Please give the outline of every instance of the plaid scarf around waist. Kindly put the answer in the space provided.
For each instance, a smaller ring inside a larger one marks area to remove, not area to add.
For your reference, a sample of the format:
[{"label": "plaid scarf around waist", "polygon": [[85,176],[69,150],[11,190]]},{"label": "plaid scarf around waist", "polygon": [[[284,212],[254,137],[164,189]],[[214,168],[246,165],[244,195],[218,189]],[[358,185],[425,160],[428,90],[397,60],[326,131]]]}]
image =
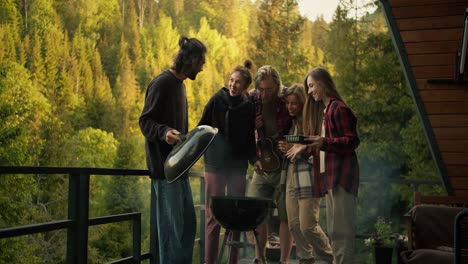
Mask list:
[{"label": "plaid scarf around waist", "polygon": [[[320,176],[315,178],[314,172],[314,168],[312,162],[312,158],[308,159],[305,155],[297,158],[294,162],[292,162],[285,158],[282,168],[280,182],[282,191],[285,192],[286,188],[287,177],[295,177],[295,184],[294,189],[296,197],[299,199],[314,197],[319,197],[323,196],[321,193],[321,185]],[[292,175],[288,175],[288,166],[294,166]]]}]

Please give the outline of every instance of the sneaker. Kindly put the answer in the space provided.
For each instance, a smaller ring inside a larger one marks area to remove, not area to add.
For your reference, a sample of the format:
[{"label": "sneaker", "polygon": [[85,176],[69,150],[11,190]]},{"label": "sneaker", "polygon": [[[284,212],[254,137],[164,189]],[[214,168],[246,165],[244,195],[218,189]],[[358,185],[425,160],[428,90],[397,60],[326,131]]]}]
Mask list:
[{"label": "sneaker", "polygon": [[[256,258],[254,258],[252,262],[252,264],[260,264],[261,262],[262,261]],[[265,264],[268,264],[266,261]]]}]

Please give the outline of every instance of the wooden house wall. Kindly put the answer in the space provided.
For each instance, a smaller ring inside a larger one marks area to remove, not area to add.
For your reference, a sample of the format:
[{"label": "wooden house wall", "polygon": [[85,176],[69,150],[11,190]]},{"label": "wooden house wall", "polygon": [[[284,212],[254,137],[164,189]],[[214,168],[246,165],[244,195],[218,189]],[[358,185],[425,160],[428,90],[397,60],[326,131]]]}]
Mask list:
[{"label": "wooden house wall", "polygon": [[462,42],[465,10],[468,6],[468,0],[388,0],[398,29],[411,71],[431,127],[440,155],[445,166],[446,177],[452,188],[455,195],[460,196],[468,196],[468,84],[432,83],[428,82],[429,79],[453,79],[455,72],[455,60],[456,52],[460,50]]}]

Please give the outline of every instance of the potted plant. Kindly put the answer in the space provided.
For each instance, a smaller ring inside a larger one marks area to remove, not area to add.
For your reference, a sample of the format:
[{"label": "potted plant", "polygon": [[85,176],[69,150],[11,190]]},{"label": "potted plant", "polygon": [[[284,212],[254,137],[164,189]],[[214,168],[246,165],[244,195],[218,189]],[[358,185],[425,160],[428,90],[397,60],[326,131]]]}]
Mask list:
[{"label": "potted plant", "polygon": [[400,255],[402,251],[408,250],[408,237],[405,235],[399,234],[395,234],[395,240],[394,238],[395,244],[395,249],[397,257],[397,262],[398,264],[402,264],[403,262]]},{"label": "potted plant", "polygon": [[391,264],[392,260],[393,249],[395,241],[395,236],[392,231],[391,221],[387,221],[382,217],[378,217],[377,221],[374,225],[374,232],[371,237],[370,237],[364,241],[366,245],[374,248],[375,263],[380,264]]}]

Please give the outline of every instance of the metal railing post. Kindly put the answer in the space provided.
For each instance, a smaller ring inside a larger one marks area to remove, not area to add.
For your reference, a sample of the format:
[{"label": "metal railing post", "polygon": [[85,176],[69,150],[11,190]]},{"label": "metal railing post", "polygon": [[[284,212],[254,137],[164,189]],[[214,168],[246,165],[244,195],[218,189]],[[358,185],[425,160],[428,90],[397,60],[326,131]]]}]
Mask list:
[{"label": "metal railing post", "polygon": [[141,252],[141,212],[133,217],[133,257],[134,263],[140,263],[141,261],[141,256],[140,258]]},{"label": "metal railing post", "polygon": [[[205,252],[204,254],[205,248],[205,231],[206,233],[205,226],[205,210],[207,210],[206,206],[205,209],[200,210],[200,237],[199,248],[200,264],[206,263],[205,262]],[[205,190],[205,184],[204,177],[200,177],[200,199],[199,203],[203,205],[205,202],[206,197]]]},{"label": "metal railing post", "polygon": [[68,219],[73,220],[74,224],[67,230],[67,243],[66,258],[66,262],[69,264],[75,263],[76,257],[76,240],[77,242],[76,236],[77,236],[75,228],[76,224],[77,212],[77,201],[79,193],[78,186],[78,181],[79,175],[75,174],[70,174],[69,177],[68,200]]},{"label": "metal railing post", "polygon": [[77,212],[78,210],[77,221],[77,247],[78,259],[77,263],[87,263],[87,259],[88,233],[88,229],[89,207],[89,186],[90,174],[79,174],[79,188],[78,205]]},{"label": "metal railing post", "polygon": [[87,263],[88,227],[89,201],[89,174],[70,174],[69,185],[69,199],[68,218],[74,221],[73,227],[68,229],[67,250],[67,263]]},{"label": "metal railing post", "polygon": [[159,263],[159,254],[158,250],[159,248],[158,233],[157,228],[156,207],[156,200],[157,198],[156,193],[153,186],[154,180],[151,180],[151,190],[150,211],[150,249],[149,249],[151,257],[150,258],[150,264],[155,264]]}]

